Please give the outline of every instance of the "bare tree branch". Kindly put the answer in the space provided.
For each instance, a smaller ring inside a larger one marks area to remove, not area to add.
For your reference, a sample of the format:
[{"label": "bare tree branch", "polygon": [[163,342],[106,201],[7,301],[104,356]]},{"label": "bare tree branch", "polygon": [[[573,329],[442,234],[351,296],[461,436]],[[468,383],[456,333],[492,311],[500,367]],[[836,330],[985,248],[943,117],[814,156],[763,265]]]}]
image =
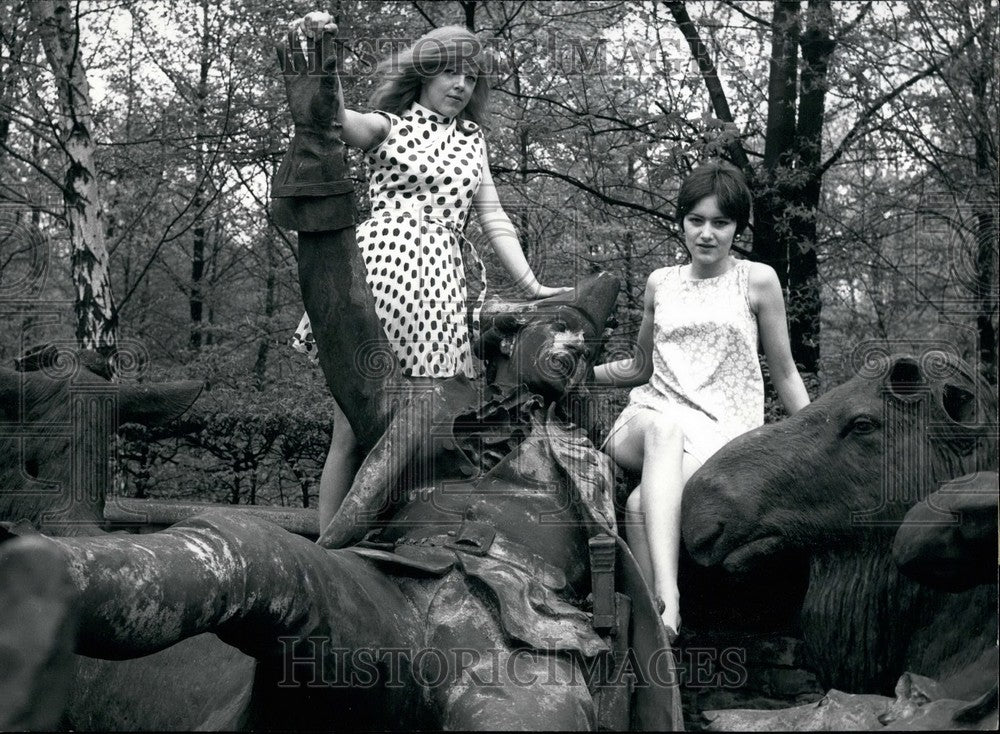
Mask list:
[{"label": "bare tree branch", "polygon": [[[705,45],[688,13],[683,0],[663,0],[688,43],[692,56],[697,62],[708,92],[716,117],[725,122],[735,122],[715,66],[708,49]],[[732,159],[748,176],[753,173],[745,152],[738,140],[728,146]]]},{"label": "bare tree branch", "polygon": [[610,196],[588,184],[564,173],[550,169],[537,167],[533,168],[520,169],[501,167],[493,167],[494,172],[509,174],[542,175],[563,181],[594,196],[605,203],[634,210],[671,224],[675,221],[674,217],[656,209],[634,202]]},{"label": "bare tree branch", "polygon": [[26,157],[18,151],[5,143],[0,143],[0,148],[13,158],[27,164],[54,185],[61,194],[65,194],[65,188],[63,182],[58,180],[36,162]]},{"label": "bare tree branch", "polygon": [[845,36],[852,32],[857,25],[866,17],[871,10],[873,5],[872,0],[868,0],[854,19],[850,21],[839,31],[838,36]]},{"label": "bare tree branch", "polygon": [[770,28],[772,25],[769,21],[753,14],[745,10],[740,3],[734,0],[722,0],[723,4],[750,20],[764,27]]},{"label": "bare tree branch", "polygon": [[914,75],[897,87],[879,98],[874,102],[862,113],[829,158],[819,166],[818,175],[822,176],[827,170],[839,160],[850,146],[864,131],[872,116],[880,109],[920,81],[938,72],[944,66],[955,58],[976,39],[979,32],[986,24],[992,20],[992,13],[988,13],[984,19],[964,40],[947,55],[920,72]]},{"label": "bare tree branch", "polygon": [[433,21],[420,6],[416,0],[411,0],[410,4],[411,4],[430,26],[432,29],[437,27]]},{"label": "bare tree branch", "polygon": [[527,4],[527,0],[523,0],[518,6],[512,14],[505,18],[502,26],[493,33],[494,37],[500,37],[510,26],[522,11]]}]

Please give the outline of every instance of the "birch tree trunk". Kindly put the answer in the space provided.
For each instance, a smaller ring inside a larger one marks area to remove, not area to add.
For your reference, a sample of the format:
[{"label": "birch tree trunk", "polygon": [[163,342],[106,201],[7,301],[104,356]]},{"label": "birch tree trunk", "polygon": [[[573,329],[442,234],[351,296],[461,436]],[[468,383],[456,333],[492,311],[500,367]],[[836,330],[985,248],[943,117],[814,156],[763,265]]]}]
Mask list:
[{"label": "birch tree trunk", "polygon": [[38,0],[28,4],[33,19],[41,29],[41,41],[58,90],[60,128],[58,133],[67,161],[63,192],[72,245],[71,270],[75,293],[76,337],[80,348],[95,350],[105,355],[111,355],[116,349],[118,317],[111,290],[110,273],[101,198],[96,173],[90,93],[80,48],[78,21],[67,0]]}]

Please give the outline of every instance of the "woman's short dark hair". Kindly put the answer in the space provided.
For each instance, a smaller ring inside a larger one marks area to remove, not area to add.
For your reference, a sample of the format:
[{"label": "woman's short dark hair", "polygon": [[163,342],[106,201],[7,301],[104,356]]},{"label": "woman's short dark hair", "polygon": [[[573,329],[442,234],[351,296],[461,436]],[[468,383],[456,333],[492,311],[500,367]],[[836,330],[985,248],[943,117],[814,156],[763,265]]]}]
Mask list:
[{"label": "woman's short dark hair", "polygon": [[721,161],[711,161],[694,168],[682,183],[677,198],[676,219],[679,224],[683,222],[685,216],[703,199],[713,195],[717,197],[718,205],[721,212],[735,221],[737,234],[743,231],[749,222],[752,209],[752,195],[742,172],[732,164]]},{"label": "woman's short dark hair", "polygon": [[401,116],[419,98],[425,81],[451,68],[468,68],[475,71],[477,78],[469,103],[457,117],[485,126],[487,113],[487,103],[490,87],[488,56],[479,38],[464,27],[452,25],[437,28],[425,34],[408,47],[379,63],[378,70],[382,77],[370,100],[371,107]]}]

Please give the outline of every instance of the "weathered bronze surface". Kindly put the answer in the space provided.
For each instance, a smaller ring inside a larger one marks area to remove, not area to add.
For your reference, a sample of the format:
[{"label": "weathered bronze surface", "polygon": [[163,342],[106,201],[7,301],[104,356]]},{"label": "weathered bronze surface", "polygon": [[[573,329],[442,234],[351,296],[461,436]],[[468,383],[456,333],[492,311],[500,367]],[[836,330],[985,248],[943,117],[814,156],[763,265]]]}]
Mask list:
[{"label": "weathered bronze surface", "polygon": [[[873,715],[860,696],[855,710],[841,692],[896,695],[894,714],[883,698],[873,695],[891,728],[933,728],[953,716],[946,728],[996,727],[997,644],[996,524],[997,400],[994,390],[967,363],[948,353],[932,352],[921,357],[901,355],[866,363],[855,378],[832,390],[790,418],[743,435],[721,449],[690,479],[682,503],[684,539],[690,553],[700,562],[750,574],[760,561],[779,553],[797,553],[811,558],[809,583],[801,615],[806,652],[823,685],[840,690],[821,706],[793,709],[787,718],[737,713],[719,718],[720,726],[864,728],[861,717]],[[914,694],[907,680],[936,680],[936,692]],[[843,715],[829,718],[835,708],[847,705]],[[933,704],[915,714],[920,702]]]},{"label": "weathered bronze surface", "polygon": [[[530,304],[492,304],[482,315],[489,383],[458,377],[419,387],[402,380],[379,324],[351,227],[300,231],[300,280],[326,380],[368,453],[345,503],[317,544],[249,514],[214,510],[154,534],[58,538],[45,541],[61,551],[77,591],[77,652],[100,658],[125,659],[162,651],[208,632],[256,660],[252,679],[222,668],[217,675],[218,697],[201,708],[193,726],[205,728],[357,728],[592,729],[598,726],[675,729],[682,727],[671,649],[633,557],[615,533],[611,464],[571,419],[580,415],[582,384],[597,355],[619,284],[608,274],[590,276],[572,293]],[[308,145],[291,145],[290,157],[316,152],[316,111],[330,108],[295,96],[336,94],[328,69],[317,74],[297,63],[285,67],[297,134],[309,133]],[[316,222],[326,206],[342,212],[344,190],[295,189],[290,177],[280,207],[289,222],[302,206]],[[606,561],[598,587],[616,595],[591,602],[590,543],[617,550],[617,584],[608,584]],[[188,650],[151,678],[168,684],[202,664]],[[590,610],[592,602],[602,610],[596,628]],[[185,705],[156,696],[165,708]]]}]

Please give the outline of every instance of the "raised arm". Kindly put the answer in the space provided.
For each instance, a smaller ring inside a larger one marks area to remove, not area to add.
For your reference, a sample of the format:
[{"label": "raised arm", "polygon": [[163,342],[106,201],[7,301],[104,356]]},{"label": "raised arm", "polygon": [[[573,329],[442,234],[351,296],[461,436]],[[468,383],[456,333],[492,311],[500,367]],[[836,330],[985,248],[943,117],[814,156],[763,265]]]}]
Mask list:
[{"label": "raised arm", "polygon": [[644,297],[644,311],[637,339],[636,355],[631,358],[614,361],[597,366],[594,371],[594,383],[626,387],[641,385],[648,381],[653,371],[652,359],[654,312],[654,272],[647,281]]},{"label": "raised arm", "polygon": [[502,264],[518,286],[534,298],[544,298],[570,290],[570,287],[548,287],[540,284],[527,261],[512,223],[500,204],[498,193],[487,161],[484,160],[481,182],[474,197],[473,201],[480,224]]},{"label": "raised arm", "polygon": [[749,284],[751,305],[757,316],[759,336],[765,353],[772,381],[787,412],[793,414],[810,403],[810,399],[792,356],[790,346],[783,295],[777,275],[773,268],[761,263],[752,263]]},{"label": "raised arm", "polygon": [[366,151],[376,146],[386,138],[389,132],[390,126],[388,119],[378,113],[362,113],[347,109],[342,104],[339,112],[342,125],[342,136],[345,143],[350,146],[359,148]]}]

